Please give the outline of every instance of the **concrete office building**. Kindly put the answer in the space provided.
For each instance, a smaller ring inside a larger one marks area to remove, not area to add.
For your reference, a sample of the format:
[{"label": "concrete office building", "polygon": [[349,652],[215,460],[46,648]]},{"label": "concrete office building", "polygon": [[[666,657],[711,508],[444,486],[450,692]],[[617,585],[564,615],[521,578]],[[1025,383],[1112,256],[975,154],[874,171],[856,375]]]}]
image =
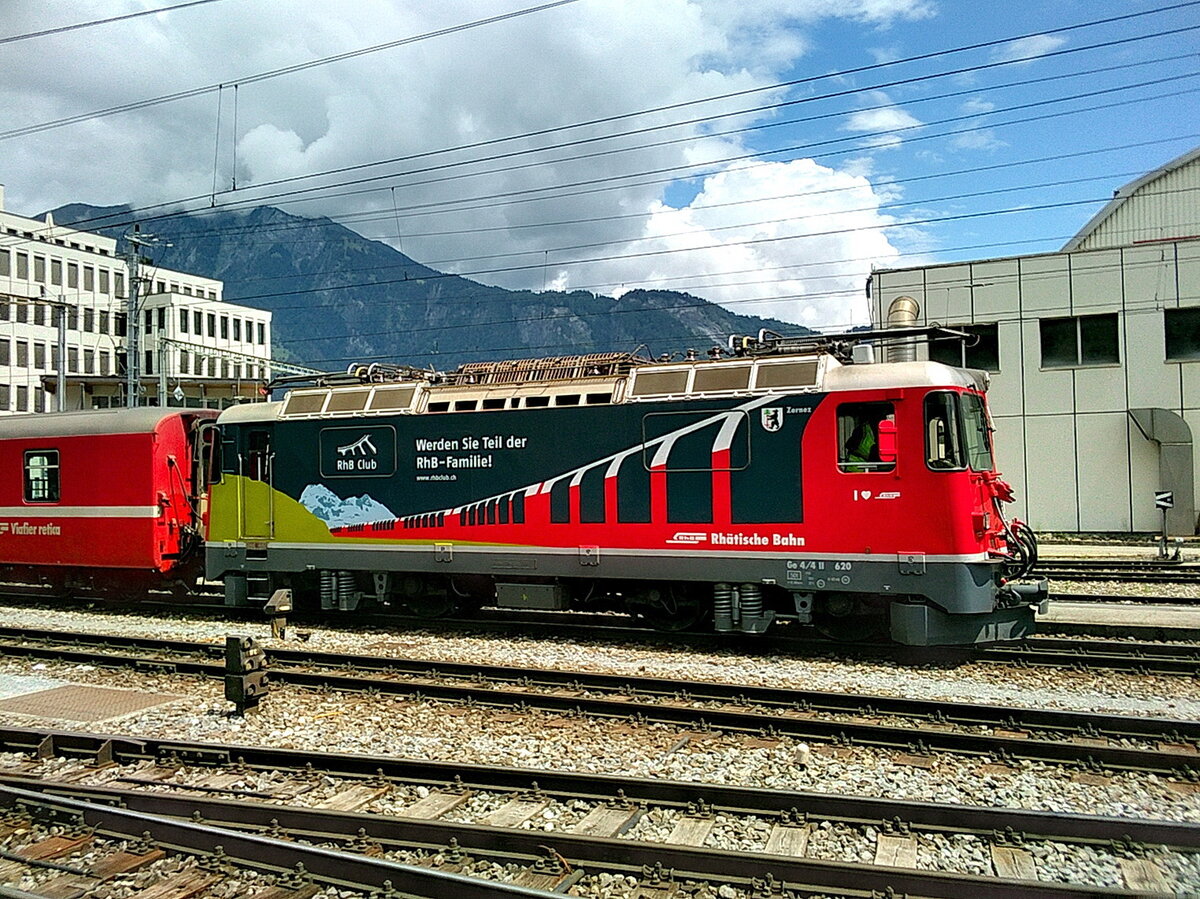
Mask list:
[{"label": "concrete office building", "polygon": [[[0,414],[53,411],[60,408],[58,389],[60,364],[64,370],[66,390],[62,408],[75,409],[125,405],[129,268],[114,239],[57,225],[49,215],[42,221],[4,211],[4,193],[0,185]],[[260,388],[271,376],[271,313],[223,302],[221,281],[143,264],[139,268],[139,404],[219,407],[261,397]],[[59,359],[58,309],[65,313],[64,359]]]},{"label": "concrete office building", "polygon": [[998,466],[1018,491],[1017,514],[1041,531],[1152,532],[1162,527],[1155,493],[1170,490],[1175,504],[1167,518],[1173,536],[1197,532],[1196,493],[1198,455],[1192,447],[1200,426],[1200,152],[1199,148],[1127,185],[1059,252],[913,268],[874,270],[869,285],[874,321],[883,327],[896,300],[906,296],[918,302],[917,324],[942,324],[974,332],[980,338],[973,347],[942,341],[917,348],[920,355],[991,371],[990,401],[998,437]]}]

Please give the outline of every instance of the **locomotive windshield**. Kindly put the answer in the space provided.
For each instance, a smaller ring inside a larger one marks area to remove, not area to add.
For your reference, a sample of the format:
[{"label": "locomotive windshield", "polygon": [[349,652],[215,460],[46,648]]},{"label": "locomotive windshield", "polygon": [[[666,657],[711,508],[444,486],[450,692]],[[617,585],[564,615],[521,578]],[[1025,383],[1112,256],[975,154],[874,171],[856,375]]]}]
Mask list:
[{"label": "locomotive windshield", "polygon": [[991,429],[982,400],[979,396],[971,393],[935,392],[925,397],[927,465],[936,470],[960,470],[969,466],[974,471],[991,471],[993,467],[990,437]]},{"label": "locomotive windshield", "polygon": [[965,445],[970,466],[974,471],[990,471],[994,467],[990,443],[991,428],[981,398],[976,394],[966,393],[961,396]]}]

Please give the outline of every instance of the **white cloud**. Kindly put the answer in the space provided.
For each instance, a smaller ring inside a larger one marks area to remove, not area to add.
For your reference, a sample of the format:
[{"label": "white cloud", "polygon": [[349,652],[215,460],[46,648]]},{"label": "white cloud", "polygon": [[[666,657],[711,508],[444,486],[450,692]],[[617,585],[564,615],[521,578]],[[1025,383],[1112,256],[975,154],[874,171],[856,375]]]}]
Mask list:
[{"label": "white cloud", "polygon": [[[780,318],[816,327],[847,327],[869,321],[863,290],[871,265],[893,262],[900,256],[882,229],[895,220],[879,211],[880,198],[866,179],[803,159],[785,163],[768,163],[741,170],[728,170],[704,179],[703,188],[689,205],[678,210],[656,202],[651,205],[642,240],[628,246],[629,253],[647,254],[605,266],[605,272],[621,272],[625,289],[636,287],[685,289],[744,313]],[[591,275],[586,265],[571,274],[572,283]]]},{"label": "white cloud", "polygon": [[993,61],[1008,61],[1032,59],[1054,51],[1066,43],[1065,38],[1049,35],[1034,35],[1012,41],[1005,44],[993,51],[992,56]]},{"label": "white cloud", "polygon": [[[899,106],[891,105],[881,105],[874,108],[861,110],[852,114],[844,125],[844,130],[867,135],[865,142],[869,147],[886,148],[899,146],[903,142],[905,134],[901,132],[918,127],[922,124],[920,120]],[[875,97],[885,103],[890,103],[887,97],[877,93]]]},{"label": "white cloud", "polygon": [[[951,147],[962,150],[980,150],[993,151],[1008,145],[998,138],[993,130],[989,128],[980,128],[954,136],[951,141]],[[994,103],[978,98],[971,98],[963,103],[960,108],[962,113],[968,115],[978,115],[990,112],[996,108]]]},{"label": "white cloud", "polygon": [[[807,300],[744,307],[818,324],[862,318],[849,299],[825,302],[815,260],[885,257],[894,250],[876,231],[741,247],[737,241],[831,227],[817,218],[716,233],[716,227],[817,212],[849,227],[873,228],[880,216],[846,211],[878,203],[864,159],[840,172],[804,160],[709,176],[688,208],[673,211],[662,204],[669,174],[641,175],[747,152],[739,140],[707,138],[699,124],[490,163],[470,159],[744,107],[772,96],[765,93],[477,150],[423,157],[431,151],[768,85],[782,79],[811,46],[813,24],[833,18],[878,30],[934,14],[928,0],[587,0],[581,3],[238,87],[229,87],[220,94],[219,142],[216,92],[0,143],[9,209],[30,214],[67,202],[156,204],[229,186],[236,171],[240,199],[249,185],[392,158],[403,161],[324,179],[325,184],[390,172],[391,180],[351,186],[324,200],[268,199],[300,215],[378,214],[354,226],[372,238],[394,236],[393,196],[408,255],[509,287],[541,287],[545,260],[549,285],[647,283],[656,276],[786,265],[780,285],[697,293],[730,302],[763,290],[803,293]],[[217,3],[6,46],[0,131],[206,85],[230,84],[253,74],[489,16],[504,11],[480,0],[419,4],[364,0],[343,11],[322,0],[261,0],[253,4]],[[141,0],[79,0],[52,22],[47,6],[30,1],[7,4],[4,32],[11,34],[137,10]],[[644,251],[636,236],[650,236],[659,248],[695,245],[705,249],[675,256],[640,257],[562,270],[555,260]],[[862,134],[920,123],[899,106],[855,113],[847,128]],[[845,191],[747,207],[712,208],[717,199],[796,193],[804,187]],[[866,270],[860,262],[836,284],[861,286]],[[639,144],[686,136],[689,142],[653,147]],[[546,200],[526,201],[542,188],[554,188]],[[587,250],[545,250],[601,243]],[[614,178],[591,187],[565,186]],[[650,212],[649,219],[615,217]],[[454,212],[463,202],[480,208]]]}]

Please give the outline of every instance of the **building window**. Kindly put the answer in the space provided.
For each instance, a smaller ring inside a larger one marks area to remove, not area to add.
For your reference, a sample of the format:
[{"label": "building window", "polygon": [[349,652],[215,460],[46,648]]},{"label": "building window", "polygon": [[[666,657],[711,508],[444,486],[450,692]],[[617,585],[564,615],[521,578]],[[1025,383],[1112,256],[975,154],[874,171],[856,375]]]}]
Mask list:
[{"label": "building window", "polygon": [[1039,320],[1042,368],[1057,368],[1116,364],[1120,363],[1118,328],[1118,317],[1116,313]]},{"label": "building window", "polygon": [[7,299],[0,299],[0,321],[9,321],[11,312],[10,313],[11,306]]},{"label": "building window", "polygon": [[[31,450],[24,453],[24,501],[30,503],[51,503],[58,502],[60,497],[59,468],[59,452],[55,450]],[[20,393],[24,388],[18,388],[18,406],[21,406]]]},{"label": "building window", "polygon": [[95,331],[95,310],[91,308],[85,308],[83,312],[83,331],[90,333]]},{"label": "building window", "polygon": [[180,350],[179,355],[179,372],[182,374],[188,374],[189,362],[189,356],[187,350]]},{"label": "building window", "polygon": [[99,272],[99,292],[106,295],[110,293],[109,284],[110,286],[110,274],[108,270],[102,269]]},{"label": "building window", "polygon": [[[0,366],[9,366],[11,363],[11,345],[9,339],[5,338],[0,339]],[[3,405],[1,408],[8,409],[7,405]]]},{"label": "building window", "polygon": [[83,353],[84,373],[88,375],[92,375],[95,374],[95,351],[91,349],[84,349]]},{"label": "building window", "polygon": [[153,309],[146,309],[144,314],[145,330],[148,334],[153,328]]},{"label": "building window", "polygon": [[45,392],[44,388],[40,386],[35,386],[34,391],[34,402],[33,411],[38,413],[46,411]]},{"label": "building window", "polygon": [[29,259],[28,254],[19,252],[16,255],[16,278],[24,280],[28,280],[29,276]]},{"label": "building window", "polygon": [[57,372],[59,368],[59,349],[57,345],[51,345],[50,349],[51,357],[51,370]]},{"label": "building window", "polygon": [[16,363],[17,367],[24,368],[28,368],[28,342],[24,340],[18,340],[16,343]]},{"label": "building window", "polygon": [[68,309],[67,322],[67,326],[69,330],[78,330],[79,324],[79,312],[77,308],[73,307]]},{"label": "building window", "polygon": [[0,249],[0,276],[10,276],[10,252],[6,249]]},{"label": "building window", "polygon": [[187,309],[179,309],[179,332],[182,334],[188,334],[188,325],[189,315]]},{"label": "building window", "polygon": [[208,357],[207,369],[209,377],[216,377],[216,366],[217,362],[216,357]]},{"label": "building window", "polygon": [[33,345],[34,353],[34,368],[41,370],[46,370],[46,344],[42,343],[36,343]]},{"label": "building window", "polygon": [[216,338],[216,315],[210,312],[207,316],[207,333],[210,338]]},{"label": "building window", "polygon": [[110,313],[107,311],[101,311],[99,314],[99,332],[102,334],[109,334]]},{"label": "building window", "polygon": [[220,320],[220,336],[222,340],[229,340],[229,316],[222,316]]},{"label": "building window", "polygon": [[79,373],[79,367],[78,348],[74,347],[69,347],[67,351],[68,365],[68,373]]},{"label": "building window", "polygon": [[107,350],[99,350],[99,374],[102,376],[108,376],[111,374],[110,359],[110,352]]},{"label": "building window", "polygon": [[24,323],[28,322],[29,316],[29,305],[27,301],[23,300],[18,300],[17,304],[16,321],[20,323]]},{"label": "building window", "polygon": [[1164,309],[1165,354],[1167,361],[1187,361],[1200,360],[1200,307]]},{"label": "building window", "polygon": [[46,324],[46,306],[40,303],[38,303],[33,305],[33,324],[42,326]]},{"label": "building window", "polygon": [[113,272],[114,286],[114,295],[118,298],[125,298],[125,290],[124,273],[120,272]]},{"label": "building window", "polygon": [[257,344],[261,345],[265,345],[265,324],[260,321],[257,325]]},{"label": "building window", "polygon": [[166,307],[160,307],[157,311],[157,327],[160,332],[166,329]]},{"label": "building window", "polygon": [[193,333],[198,337],[202,337],[203,333],[203,319],[201,311],[194,311],[193,316]]},{"label": "building window", "polygon": [[50,265],[50,274],[51,284],[57,286],[61,286],[63,282],[62,260],[52,259]]},{"label": "building window", "polygon": [[79,267],[77,263],[67,263],[67,288],[78,288],[79,282]]},{"label": "building window", "polygon": [[144,372],[146,375],[150,375],[154,373],[153,365],[154,361],[154,353],[151,349],[144,352]]},{"label": "building window", "polygon": [[241,333],[242,321],[236,318],[232,320],[232,329],[233,339],[236,343],[241,341]]},{"label": "building window", "polygon": [[29,412],[29,390],[28,386],[18,386],[16,389],[16,411],[21,412]]},{"label": "building window", "polygon": [[159,294],[164,293],[167,291],[166,283],[163,281],[157,281],[155,284],[154,292]]},{"label": "building window", "polygon": [[34,280],[40,283],[45,283],[46,279],[46,260],[44,257],[34,256]]},{"label": "building window", "polygon": [[95,269],[91,266],[85,266],[83,269],[83,289],[87,291],[94,291],[95,281]]}]

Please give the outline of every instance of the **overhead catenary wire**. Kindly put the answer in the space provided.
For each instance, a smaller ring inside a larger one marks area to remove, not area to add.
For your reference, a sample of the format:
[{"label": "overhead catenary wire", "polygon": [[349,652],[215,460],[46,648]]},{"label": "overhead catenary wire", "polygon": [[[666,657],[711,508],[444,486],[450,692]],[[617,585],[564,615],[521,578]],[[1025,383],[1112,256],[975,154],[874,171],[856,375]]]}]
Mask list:
[{"label": "overhead catenary wire", "polygon": [[[1119,91],[1199,77],[1194,73],[1186,73],[1161,79],[1155,79],[1133,85],[1123,85],[1038,101],[925,123],[918,126],[908,126],[825,141],[726,157],[717,161],[624,174],[555,185],[552,189],[557,197],[574,196],[594,192],[587,190],[563,194],[561,188],[589,187],[593,185],[609,185],[605,189],[615,189],[631,185],[612,185],[612,182],[650,174],[671,176],[660,179],[659,183],[674,181],[680,177],[680,170],[749,160],[780,153],[807,151],[828,145],[886,136],[938,125],[1028,109],[1109,94]],[[1081,109],[1050,113],[1003,122],[990,123],[989,128],[999,128],[1069,115],[1078,115],[1104,108],[1113,108],[1140,101],[1126,100]],[[487,196],[481,199],[512,201],[526,195],[533,194],[538,199],[548,188],[535,188],[530,190],[511,191]],[[933,140],[973,132],[974,127],[917,135],[909,138],[910,142]],[[733,166],[708,172],[693,172],[690,177],[698,177],[718,171],[741,171],[764,163],[754,163],[748,166]],[[439,206],[451,201],[442,201],[438,203],[412,205],[399,208],[404,212],[422,211],[425,206]],[[810,155],[811,159],[820,159],[850,151],[843,150]],[[1167,94],[1159,92],[1155,99],[1163,99],[1196,91],[1186,90]],[[454,264],[461,260],[429,260],[428,265]],[[161,215],[137,220],[143,222],[171,216]],[[135,219],[129,217],[119,224],[131,224]],[[209,212],[226,211],[232,207],[225,206]],[[417,184],[436,183],[438,178]],[[86,223],[76,222],[74,228]],[[269,198],[257,198],[256,203]],[[541,248],[527,252],[542,252]],[[204,215],[204,210],[195,214]]]},{"label": "overhead catenary wire", "polygon": [[[930,59],[976,49],[998,46],[1020,40],[1031,35],[1021,35],[921,55],[893,61],[848,69],[771,85],[739,91],[607,117],[485,141],[423,153],[400,159],[411,159],[512,140],[541,136],[550,133],[584,127],[749,94],[771,89],[778,89],[833,78],[844,78],[855,74],[910,62]],[[1127,36],[1090,45],[1063,49],[1037,55],[961,68],[948,73],[937,73],[933,76],[920,76],[890,83],[894,86],[954,74],[959,75],[997,66],[1047,59],[1068,54],[1113,47],[1131,42],[1172,35],[1195,29],[1200,26],[1185,26],[1181,29],[1170,29],[1145,35]],[[1073,25],[1037,33],[1052,34],[1121,21],[1199,4],[1200,0],[1193,0],[1187,3]],[[319,190],[330,190],[330,184],[317,187],[250,198],[237,204],[227,203],[220,207],[226,209],[289,197],[296,203],[301,194]],[[156,209],[173,208],[207,199],[209,194],[176,199],[138,208],[135,212],[148,212]],[[323,177],[342,169],[332,169],[296,177],[306,180]],[[396,176],[392,174],[356,180],[347,183],[366,183]],[[519,152],[526,153],[554,149],[559,145],[549,145]],[[878,89],[879,85],[866,88],[857,88],[848,93]],[[257,189],[260,185],[250,186],[242,185],[241,192]],[[265,184],[293,182],[295,177]],[[650,129],[639,129],[624,135],[640,133]],[[473,164],[482,160],[466,160],[463,164]],[[361,165],[370,166],[384,163],[378,161]],[[840,96],[848,92],[838,91],[830,96]],[[795,102],[811,102],[811,98],[803,98]],[[0,131],[0,139],[4,139],[7,133]],[[242,79],[239,83],[248,83],[248,79]],[[360,167],[352,166],[348,170]]]},{"label": "overhead catenary wire", "polygon": [[[730,134],[761,130],[787,124],[808,123],[814,121],[838,116],[849,115],[877,109],[887,108],[887,103],[873,107],[860,107],[849,110],[845,110],[799,119],[769,122],[758,125],[737,129],[733,132],[720,132],[703,135],[704,140],[726,136]],[[1102,67],[1088,70],[1082,70],[1072,73],[1068,77],[1087,77],[1102,72],[1116,71],[1154,63],[1159,63],[1194,58],[1200,59],[1200,54],[1194,54],[1188,53],[1149,62],[1143,61],[1136,63]],[[1042,83],[1048,80],[1061,81],[1065,77],[1056,75],[991,86],[986,91],[1008,89],[1015,86],[1026,86],[1031,84]],[[957,91],[925,98],[919,98],[909,101],[909,105],[917,103],[949,98],[968,94],[977,95],[985,91],[977,88],[967,91]],[[1025,108],[1020,104],[1002,109],[994,109],[968,116],[959,117],[959,120],[998,114],[1016,109]],[[396,184],[388,188],[390,195],[392,218],[396,220],[402,210],[395,202]],[[849,142],[896,133],[893,131],[862,134],[841,139]],[[618,152],[628,152],[644,149],[658,147],[662,144],[652,144],[621,148]],[[215,209],[215,201],[210,198],[210,208],[214,211],[227,211],[234,207],[226,205]],[[286,199],[286,197],[257,197],[251,202],[258,204],[270,199]],[[1076,95],[1072,98],[1059,98],[1055,100],[1041,101],[1046,103],[1055,102],[1065,102],[1069,99],[1077,99],[1081,96],[1087,96],[1091,94]],[[1139,85],[1127,85],[1108,89],[1110,92],[1123,89],[1132,89]],[[550,160],[554,162],[591,158],[590,156],[574,157],[563,160]],[[921,127],[927,127],[932,124],[941,124],[951,120],[922,123]],[[697,138],[689,137],[667,142],[674,143],[690,141]],[[476,174],[478,176],[496,174],[496,169]],[[423,215],[438,213],[444,210],[435,210],[421,211]],[[90,221],[86,219],[75,223],[76,227]],[[443,212],[455,212],[455,209],[447,208]],[[469,208],[476,209],[482,207],[477,204]],[[373,212],[372,215],[381,216],[382,212]],[[345,223],[349,217],[337,219]],[[404,207],[404,211],[411,211],[411,207]],[[613,155],[610,153],[603,153],[605,157]],[[763,155],[767,155],[771,151],[763,151]],[[783,152],[789,148],[784,148],[778,152]],[[218,105],[218,124],[220,108]],[[1181,74],[1181,78],[1190,76]],[[513,228],[527,227],[519,225]],[[259,234],[261,229],[254,229]],[[327,185],[320,189],[328,189]],[[544,161],[535,164],[542,165]],[[1139,86],[1146,86],[1145,82]],[[214,171],[214,185],[216,175]],[[409,236],[423,236],[411,234]],[[143,217],[142,221],[149,220]]]},{"label": "overhead catenary wire", "polygon": [[[866,230],[880,230],[975,219],[990,216],[1020,214],[1055,209],[1072,208],[1102,202],[1102,198],[1092,198],[985,210],[875,225],[870,228],[836,229],[800,234],[755,238],[740,242],[739,246],[767,244]],[[351,289],[368,285],[374,287],[405,282],[406,277],[369,282],[296,289],[279,292],[246,295],[239,298],[239,302],[249,300]],[[646,258],[681,252],[693,252],[711,250],[713,245],[678,249],[648,250],[634,253],[610,255],[562,261],[555,264],[562,266],[582,265],[636,258]],[[481,269],[465,272],[446,273],[438,272],[424,280],[437,280],[441,278],[465,278],[487,274],[521,271],[540,270],[540,261],[526,264]],[[1189,193],[1200,191],[1198,187],[1185,187],[1162,193]]]},{"label": "overhead catenary wire", "polygon": [[447,27],[391,41],[233,79],[227,79],[221,83],[201,86],[128,103],[16,128],[0,132],[0,141],[38,133],[81,122],[93,120],[207,94],[220,89],[224,85],[248,85],[292,74],[310,69],[407,45],[498,23],[575,3],[581,0],[553,0],[549,2]]},{"label": "overhead catenary wire", "polygon": [[[518,353],[538,355],[549,351],[553,354],[562,354],[589,348],[591,344],[571,341],[561,341],[554,343],[532,345],[528,344],[486,347],[474,347],[453,351],[456,356],[475,355],[495,359],[501,354]],[[395,354],[354,355],[313,360],[312,365],[327,365],[343,368],[347,362],[395,361]],[[678,355],[689,345],[695,349],[698,335],[693,332],[655,334],[654,339],[658,345],[675,342],[674,355]],[[424,353],[408,353],[405,360],[426,359],[435,360],[446,353],[431,351]],[[1127,311],[1126,316],[1162,315],[1163,309],[1149,308]],[[1005,316],[995,319],[989,319],[985,324],[1017,324],[1023,320],[1012,316]],[[854,324],[843,322],[822,333],[836,333],[849,330]],[[1066,308],[1048,310],[1055,315],[1069,317],[1072,313]],[[1183,298],[1190,301],[1200,299],[1200,295],[1189,295]]]},{"label": "overhead catenary wire", "polygon": [[[528,252],[535,253],[541,253],[545,254],[551,252],[564,252],[569,250],[574,249],[582,248],[590,246],[597,246],[594,244],[592,245],[573,245],[569,247],[561,248],[550,249],[544,248],[540,248],[531,250]],[[583,260],[580,264],[585,264],[588,262],[594,260]],[[394,195],[395,184],[391,188]],[[393,208],[393,215],[396,215],[396,210]],[[441,264],[439,260],[432,264]],[[797,237],[808,236],[806,235],[797,235]],[[749,227],[746,225],[741,226],[736,227]],[[500,254],[503,256],[506,256],[510,254]],[[544,262],[544,254],[543,256],[543,264]],[[460,262],[464,260],[456,260]],[[450,275],[451,278],[455,275]],[[453,210],[446,210],[449,211],[455,211]],[[906,223],[900,223],[903,224],[908,224]],[[600,244],[603,245],[608,245],[606,244]]]},{"label": "overhead catenary wire", "polygon": [[[427,327],[405,327],[402,333],[409,334],[471,329],[501,325],[627,314],[644,312],[645,308],[633,309],[611,308],[595,312],[582,312],[570,311],[558,314],[455,323],[443,323]],[[821,289],[802,294],[781,294],[725,300],[719,306],[732,312],[736,306],[764,306],[798,300],[826,300],[833,297],[856,297],[862,294],[861,288],[835,290]],[[1161,260],[1146,259],[1140,261],[1115,263],[1087,267],[1089,276],[1159,268],[1162,264]],[[655,307],[661,311],[680,311],[717,305],[709,301],[700,299],[696,302],[682,301],[669,306]],[[351,338],[354,334],[324,335],[295,338],[288,341],[289,345]],[[1026,283],[1035,283],[1061,277],[1061,271],[1035,274],[1022,273],[1019,278]],[[973,282],[970,278],[962,279],[943,279],[938,282],[938,290],[970,287]],[[804,275],[806,285],[824,280],[844,281],[843,277],[835,275],[816,276]],[[991,273],[989,285],[1018,280],[1017,274],[1003,275]],[[831,322],[822,324],[823,328],[850,328],[853,322]],[[747,285],[779,282],[775,281],[741,282]],[[278,308],[315,308],[310,305]],[[987,265],[1006,260],[986,260]],[[852,262],[865,260],[840,260],[840,262]],[[613,301],[614,306],[621,301],[619,297]],[[978,249],[982,247],[974,246],[963,249]]]},{"label": "overhead catenary wire", "polygon": [[12,43],[54,35],[120,22],[151,15],[155,15],[213,3],[221,0],[189,0],[168,6],[152,8],[130,13],[34,31],[0,37],[0,45]]}]

